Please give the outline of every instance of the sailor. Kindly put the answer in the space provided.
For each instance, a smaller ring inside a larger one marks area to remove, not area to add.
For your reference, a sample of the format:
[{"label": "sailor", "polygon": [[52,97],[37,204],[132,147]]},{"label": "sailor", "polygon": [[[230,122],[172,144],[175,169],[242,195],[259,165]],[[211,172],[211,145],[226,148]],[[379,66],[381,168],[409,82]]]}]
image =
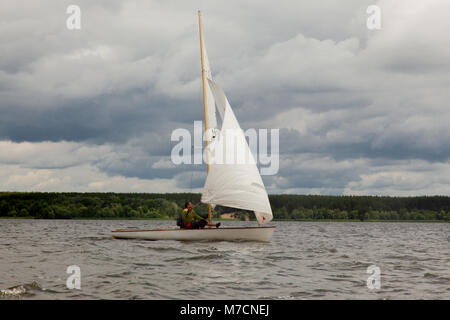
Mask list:
[{"label": "sailor", "polygon": [[[207,221],[202,217],[197,214],[193,209],[193,205],[191,201],[189,201],[185,203],[185,208],[181,214],[181,222],[179,217],[178,222],[177,224],[181,227],[180,228],[192,229],[196,229],[203,228],[207,225]],[[201,203],[199,201],[199,203],[197,205]]]}]

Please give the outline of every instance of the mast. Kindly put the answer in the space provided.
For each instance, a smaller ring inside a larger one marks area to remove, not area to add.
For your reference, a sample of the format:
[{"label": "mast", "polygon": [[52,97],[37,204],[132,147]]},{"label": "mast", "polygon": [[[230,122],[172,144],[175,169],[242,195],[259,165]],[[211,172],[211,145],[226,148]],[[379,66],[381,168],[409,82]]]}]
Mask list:
[{"label": "mast", "polygon": [[[203,40],[201,22],[201,15],[200,10],[198,10],[199,28],[200,40],[201,58],[202,76],[203,98],[204,111],[205,125],[205,133],[207,138],[207,132],[208,128],[207,123],[207,104],[205,88],[206,88],[206,81],[204,63],[204,55]],[[209,173],[209,162],[208,143],[208,139],[204,139],[206,140],[206,155],[207,169],[207,173]],[[212,215],[211,204],[208,204],[208,219],[210,225],[212,222]]]}]

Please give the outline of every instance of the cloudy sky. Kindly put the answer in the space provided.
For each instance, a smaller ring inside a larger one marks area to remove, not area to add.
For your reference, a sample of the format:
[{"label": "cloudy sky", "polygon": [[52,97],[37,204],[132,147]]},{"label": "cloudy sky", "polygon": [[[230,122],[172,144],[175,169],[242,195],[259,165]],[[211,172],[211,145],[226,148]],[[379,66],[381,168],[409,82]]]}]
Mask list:
[{"label": "cloudy sky", "polygon": [[[78,191],[161,192],[200,191],[205,179],[205,165],[175,166],[170,160],[172,131],[177,128],[193,129],[193,122],[203,118],[197,10],[202,9],[204,35],[214,78],[224,89],[243,128],[280,128],[280,168],[277,175],[262,176],[269,193],[401,195],[450,195],[450,20],[450,2],[446,0],[416,0],[274,1],[250,0],[240,1],[84,0],[40,1],[2,0],[0,6],[0,191]],[[81,30],[68,30],[66,9],[71,3],[81,7]],[[369,16],[366,11],[369,4],[381,7],[382,30],[368,30],[366,23]]]}]

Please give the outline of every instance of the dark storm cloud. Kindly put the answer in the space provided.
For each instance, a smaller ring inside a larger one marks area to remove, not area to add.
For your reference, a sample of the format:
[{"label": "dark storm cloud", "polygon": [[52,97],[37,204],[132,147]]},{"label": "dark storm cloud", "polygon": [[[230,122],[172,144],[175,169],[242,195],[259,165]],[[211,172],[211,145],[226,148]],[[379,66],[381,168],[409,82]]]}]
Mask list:
[{"label": "dark storm cloud", "polygon": [[[170,179],[181,188],[200,187],[204,180],[204,166],[188,168],[171,165],[169,156],[172,146],[170,135],[175,128],[186,128],[192,132],[193,121],[203,119],[202,96],[196,9],[202,8],[206,44],[214,78],[224,89],[243,128],[280,128],[280,172],[263,178],[270,192],[375,192],[382,187],[391,192],[438,190],[444,182],[437,178],[445,172],[450,154],[450,112],[446,103],[450,100],[450,59],[447,12],[448,2],[436,0],[426,3],[403,1],[325,1],[320,4],[306,1],[263,1],[249,0],[240,3],[240,10],[229,2],[185,1],[160,2],[156,1],[78,1],[82,11],[82,30],[69,32],[65,27],[66,9],[70,1],[53,2],[5,1],[0,4],[0,14],[3,24],[0,34],[0,140],[11,141],[2,146],[15,150],[12,157],[7,151],[1,153],[0,163],[38,169],[64,168],[89,165],[112,178],[123,177],[133,179]],[[369,4],[377,4],[382,8],[383,30],[369,31],[366,27],[366,9]],[[25,159],[29,146],[21,143],[29,141],[52,153],[53,159]],[[93,188],[113,185],[100,175],[90,184]],[[6,175],[18,186],[26,185],[25,180]],[[428,169],[429,182],[417,183]],[[66,152],[77,154],[73,161],[65,157]],[[95,155],[78,151],[83,145]]]},{"label": "dark storm cloud", "polygon": [[[28,108],[24,111],[21,107],[11,106],[3,109],[3,115],[0,119],[0,138],[18,142],[27,141],[37,142],[42,141],[85,141],[93,143],[124,143],[134,137],[141,137],[150,132],[159,137],[151,142],[157,145],[161,139],[165,141],[158,149],[164,149],[165,155],[169,149],[170,133],[188,119],[192,121],[201,115],[200,111],[195,112],[197,105],[192,102],[152,96],[138,90],[131,93],[127,92],[125,96],[111,94],[98,97],[89,101],[71,101],[52,109]],[[183,111],[179,110],[182,105]]]}]

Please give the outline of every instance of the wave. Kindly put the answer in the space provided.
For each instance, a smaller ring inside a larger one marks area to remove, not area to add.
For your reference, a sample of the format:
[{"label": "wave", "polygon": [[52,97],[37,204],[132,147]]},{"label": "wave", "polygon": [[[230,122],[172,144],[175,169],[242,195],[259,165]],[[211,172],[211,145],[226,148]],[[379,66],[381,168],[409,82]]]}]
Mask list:
[{"label": "wave", "polygon": [[165,260],[168,262],[178,261],[189,260],[209,260],[218,258],[222,258],[224,256],[221,254],[210,254],[206,255],[201,255],[189,257],[179,257],[171,259]]},{"label": "wave", "polygon": [[33,283],[14,286],[6,289],[1,289],[0,292],[0,297],[6,298],[11,297],[19,297],[31,292],[31,291],[36,290],[43,290],[42,288],[36,281],[31,282]]}]

